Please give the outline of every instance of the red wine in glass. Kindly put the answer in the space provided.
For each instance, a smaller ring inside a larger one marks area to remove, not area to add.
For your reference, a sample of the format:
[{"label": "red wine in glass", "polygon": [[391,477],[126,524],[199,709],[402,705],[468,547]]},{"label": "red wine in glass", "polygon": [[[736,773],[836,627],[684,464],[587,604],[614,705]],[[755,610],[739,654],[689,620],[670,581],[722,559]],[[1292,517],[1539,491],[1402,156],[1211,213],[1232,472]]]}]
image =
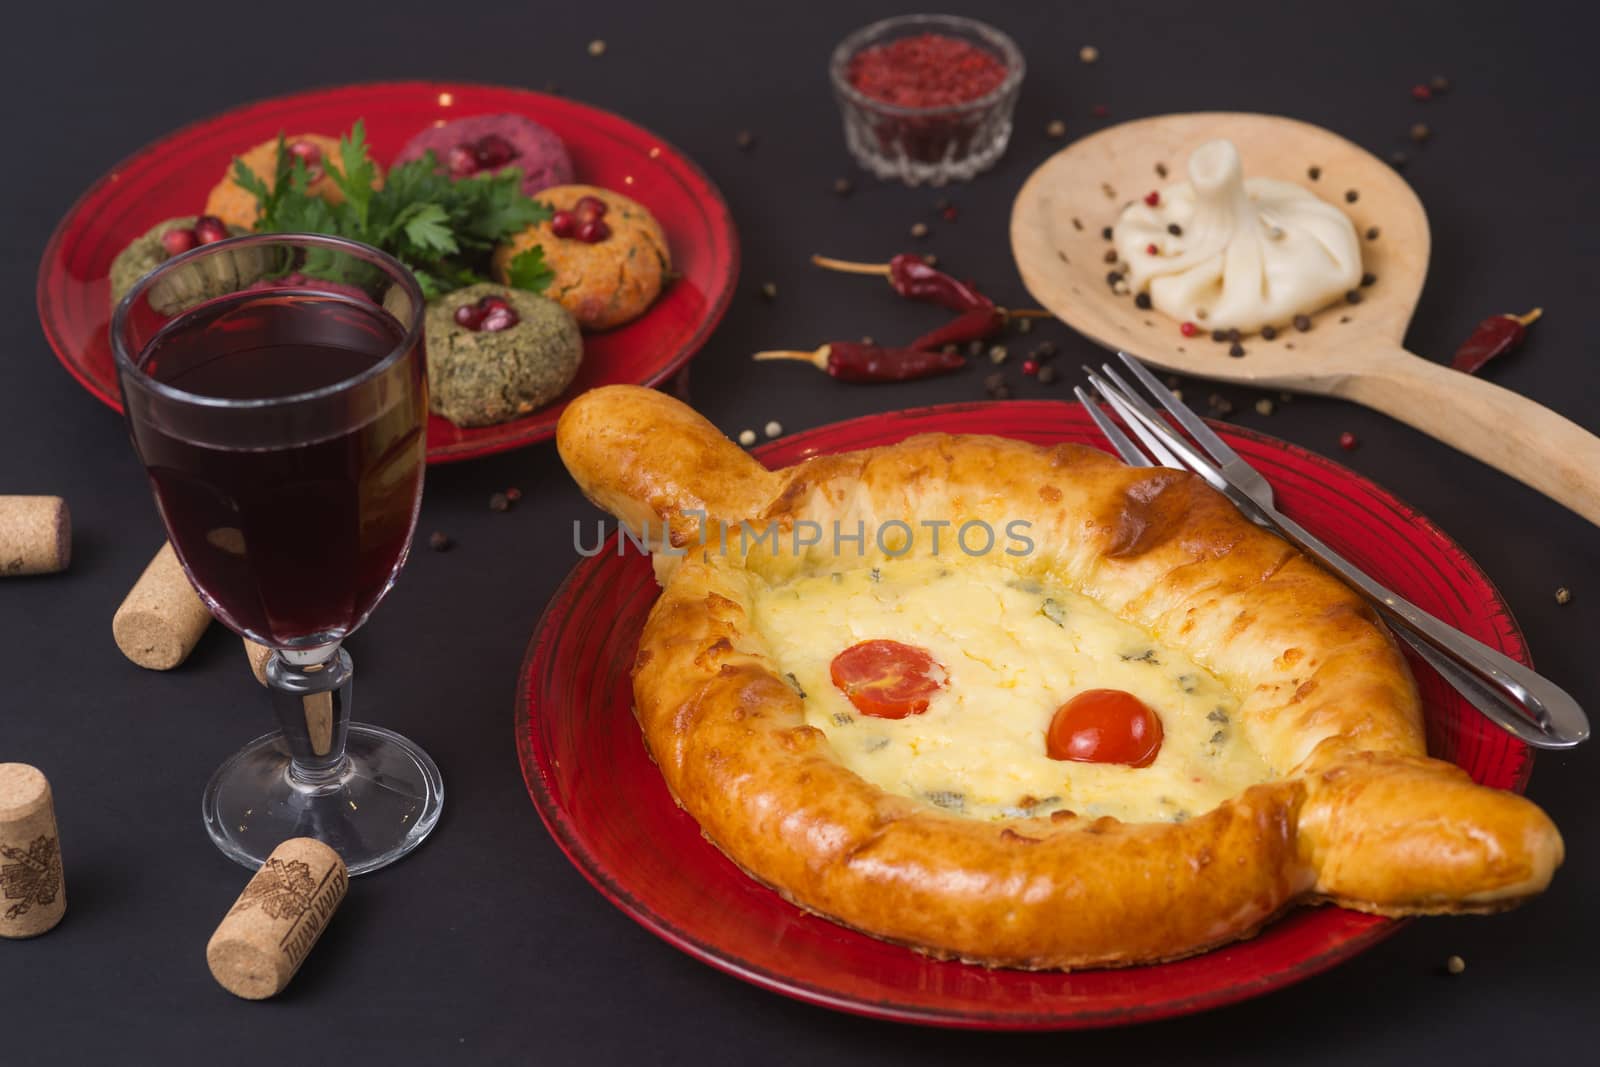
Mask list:
[{"label": "red wine in glass", "polygon": [[199,595],[228,627],[273,649],[264,672],[280,729],[246,744],[211,775],[201,802],[206,830],[224,854],[254,869],[287,837],[312,836],[337,849],[352,875],[380,868],[410,852],[437,826],[443,795],[438,769],[419,746],[393,731],[351,720],[354,668],[342,640],[364,622],[393,582],[408,553],[422,492],[427,408],[420,287],[407,268],[377,249],[325,235],[264,233],[210,243],[174,257],[135,283],[113,313],[111,339],[130,431],[173,545]]},{"label": "red wine in glass", "polygon": [[[272,646],[335,641],[361,624],[389,586],[409,547],[425,462],[424,393],[419,380],[396,389],[388,406],[357,427],[280,447],[224,448],[184,439],[152,423],[135,423],[133,432],[175,549],[215,611],[234,629]],[[290,289],[237,292],[173,318],[146,346],[139,365],[150,378],[198,396],[230,400],[265,400],[315,392],[359,376],[387,358],[406,337],[400,323],[369,300]]]}]

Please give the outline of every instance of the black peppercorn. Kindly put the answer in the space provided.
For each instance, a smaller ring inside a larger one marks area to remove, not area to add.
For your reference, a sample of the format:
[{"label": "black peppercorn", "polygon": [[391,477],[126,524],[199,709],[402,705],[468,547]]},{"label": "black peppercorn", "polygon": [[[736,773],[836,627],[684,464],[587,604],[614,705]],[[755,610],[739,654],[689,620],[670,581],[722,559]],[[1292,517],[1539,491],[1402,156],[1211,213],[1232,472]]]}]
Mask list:
[{"label": "black peppercorn", "polygon": [[1276,339],[1278,332],[1275,326],[1269,325],[1264,325],[1260,332],[1263,339],[1270,341]]},{"label": "black peppercorn", "polygon": [[1311,180],[1315,181],[1320,179],[1321,175],[1321,167],[1312,165],[1308,170],[1308,175]]},{"label": "black peppercorn", "polygon": [[1107,226],[1102,229],[1101,234],[1104,240],[1112,240],[1113,236],[1113,229],[1111,226]]},{"label": "black peppercorn", "polygon": [[1152,302],[1148,293],[1144,292],[1139,292],[1135,298],[1135,303],[1138,308],[1142,310],[1149,310],[1152,306]]},{"label": "black peppercorn", "polygon": [[1363,298],[1359,290],[1350,290],[1345,295],[1346,302],[1350,304],[1360,304]]},{"label": "black peppercorn", "polygon": [[1170,223],[1167,227],[1167,232],[1174,236],[1182,236],[1183,231],[1181,226],[1176,223]]},{"label": "black peppercorn", "polygon": [[1344,194],[1347,202],[1352,203],[1356,202],[1359,198],[1359,191],[1355,189],[1349,189]]},{"label": "black peppercorn", "polygon": [[1231,357],[1238,358],[1245,355],[1245,350],[1241,343],[1235,342],[1230,345],[1228,353]]},{"label": "black peppercorn", "polygon": [[1310,317],[1304,314],[1299,314],[1294,317],[1293,322],[1295,329],[1301,332],[1306,332],[1310,330],[1312,325]]},{"label": "black peppercorn", "polygon": [[1211,332],[1211,339],[1215,342],[1222,342],[1228,340],[1226,331],[1219,329],[1213,329]]},{"label": "black peppercorn", "polygon": [[1360,282],[1361,286],[1365,287],[1369,287],[1375,283],[1377,279],[1375,274],[1368,272],[1362,275]]}]

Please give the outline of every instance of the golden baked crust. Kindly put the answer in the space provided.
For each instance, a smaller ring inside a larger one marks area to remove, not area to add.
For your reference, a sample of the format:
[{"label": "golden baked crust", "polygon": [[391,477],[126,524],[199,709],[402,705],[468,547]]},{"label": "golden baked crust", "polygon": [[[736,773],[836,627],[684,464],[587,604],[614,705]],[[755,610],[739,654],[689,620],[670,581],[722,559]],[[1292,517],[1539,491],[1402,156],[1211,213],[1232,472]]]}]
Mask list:
[{"label": "golden baked crust", "polygon": [[[1095,450],[1069,444],[1047,449],[996,437],[930,435],[769,472],[682,404],[652,390],[614,385],[584,394],[565,411],[557,433],[561,457],[587,495],[635,529],[665,525],[683,557],[656,557],[666,585],[644,628],[634,669],[635,708],[648,746],[675,798],[734,862],[802,907],[918,950],[997,966],[1055,968],[1142,963],[1185,956],[1250,934],[1289,904],[1320,899],[1383,914],[1493,910],[1544,889],[1562,858],[1562,839],[1546,815],[1524,797],[1475,785],[1461,769],[1426,757],[1416,688],[1391,638],[1361,598],[1279,539],[1251,524],[1197,478],[1175,470],[1130,468]],[[1186,823],[1124,823],[1057,815],[986,822],[960,817],[877,788],[843,767],[822,732],[804,723],[802,699],[781,679],[748,615],[751,581],[805,565],[791,555],[700,552],[701,518],[724,524],[883,521],[1028,519],[1038,550],[1026,557],[997,557],[1019,573],[1082,591],[1208,668],[1241,697],[1238,724],[1277,777]]]},{"label": "golden baked crust", "polygon": [[584,196],[596,196],[608,206],[604,220],[612,234],[604,240],[592,243],[553,235],[549,221],[534,224],[497,248],[492,259],[495,278],[506,284],[511,259],[532,246],[542,246],[546,263],[556,274],[543,295],[563,305],[585,330],[604,330],[623,324],[646,311],[660,293],[670,261],[665,235],[656,219],[639,203],[621,194],[595,186],[575,184],[545,188],[536,197],[556,210],[572,210]]}]

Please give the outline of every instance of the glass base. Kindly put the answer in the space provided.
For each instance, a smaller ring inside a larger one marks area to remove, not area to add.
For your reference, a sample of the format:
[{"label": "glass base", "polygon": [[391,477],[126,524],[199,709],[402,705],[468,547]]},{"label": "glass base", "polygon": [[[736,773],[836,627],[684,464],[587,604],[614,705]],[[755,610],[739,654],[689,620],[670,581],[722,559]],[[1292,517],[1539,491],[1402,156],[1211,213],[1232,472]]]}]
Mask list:
[{"label": "glass base", "polygon": [[204,790],[202,819],[213,841],[228,857],[252,869],[259,868],[277,845],[291,837],[310,836],[333,847],[344,860],[351,876],[382,868],[410,852],[428,836],[441,814],[443,791],[439,771],[427,754],[401,735],[370,725],[354,723],[349,725],[345,768],[327,781],[313,785],[291,778],[290,759],[281,731],[256,738],[219,767]]}]

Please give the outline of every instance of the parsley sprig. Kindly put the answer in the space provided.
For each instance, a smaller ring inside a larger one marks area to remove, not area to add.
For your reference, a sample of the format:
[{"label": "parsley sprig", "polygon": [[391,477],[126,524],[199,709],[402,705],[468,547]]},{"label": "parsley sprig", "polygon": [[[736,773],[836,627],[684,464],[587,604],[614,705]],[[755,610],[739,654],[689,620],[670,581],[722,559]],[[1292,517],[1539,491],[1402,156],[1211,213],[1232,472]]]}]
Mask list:
[{"label": "parsley sprig", "polygon": [[[261,212],[254,228],[259,232],[319,232],[359,241],[389,252],[413,272],[427,299],[486,280],[490,254],[498,243],[551,215],[549,207],[522,194],[520,168],[454,180],[442,172],[433,153],[391,169],[381,186],[365,140],[364,123],[358,120],[338,142],[340,167],[327,167],[327,175],[343,195],[343,202],[334,205],[309,191],[312,179],[304,160],[289,152],[282,133],[279,137],[273,181],[270,186],[236,157],[233,172],[235,181],[256,198]],[[554,276],[537,245],[516,256],[510,263],[509,278],[511,286],[541,293]],[[316,273],[316,264],[307,262],[305,270]]]}]

